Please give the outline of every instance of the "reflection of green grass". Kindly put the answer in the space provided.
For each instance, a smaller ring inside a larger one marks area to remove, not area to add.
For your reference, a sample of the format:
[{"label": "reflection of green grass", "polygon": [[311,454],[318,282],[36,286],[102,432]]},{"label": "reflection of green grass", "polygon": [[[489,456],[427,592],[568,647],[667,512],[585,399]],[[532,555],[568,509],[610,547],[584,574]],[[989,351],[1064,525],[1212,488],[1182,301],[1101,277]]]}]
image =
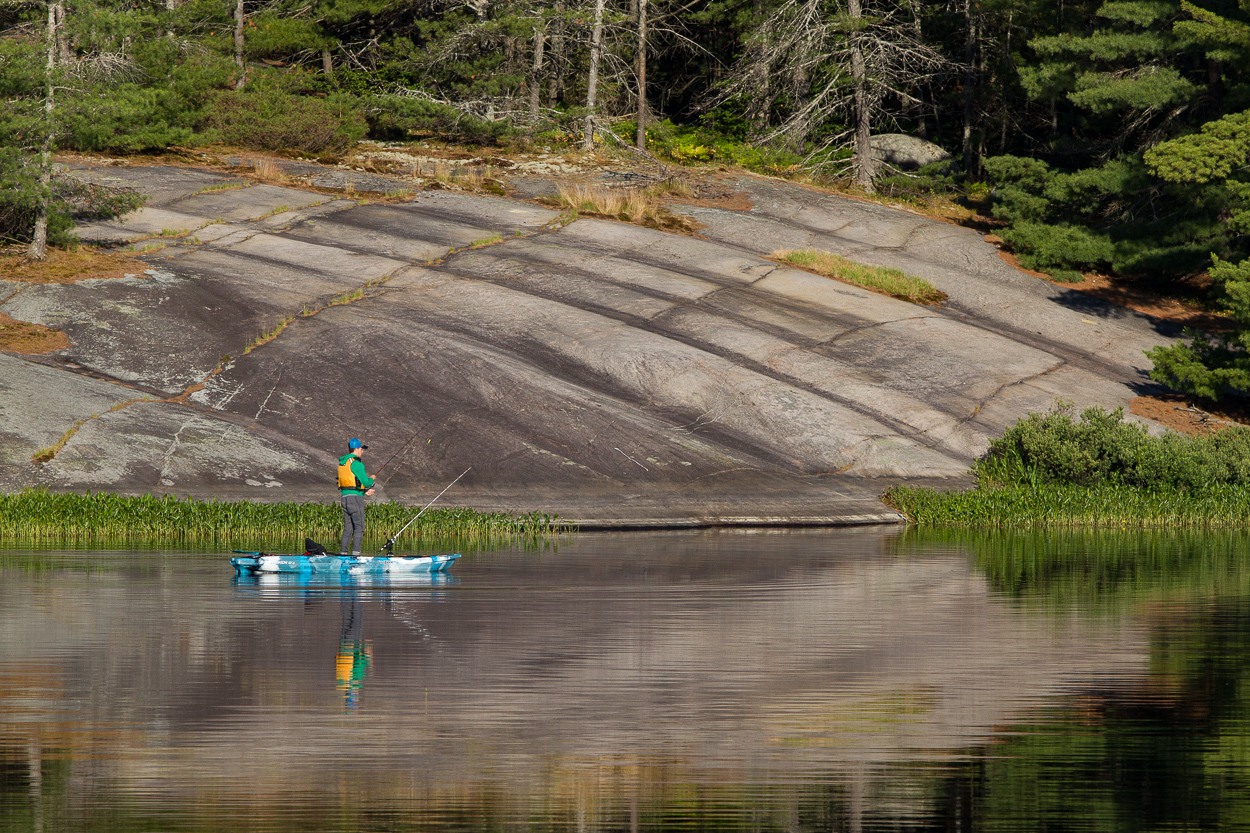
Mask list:
[{"label": "reflection of green grass", "polygon": [[[147,495],[131,497],[102,493],[80,495],[28,490],[16,494],[0,495],[0,539],[14,543],[107,541],[112,542],[223,543],[246,549],[274,548],[287,551],[301,548],[304,536],[335,543],[341,531],[342,511],[336,503],[266,503],[206,501]],[[487,543],[521,539],[541,539],[557,533],[558,518],[539,513],[518,516],[501,513],[482,513],[466,508],[431,508],[403,534],[409,544],[421,542],[450,542]],[[415,514],[415,508],[393,502],[368,506],[371,546],[378,546]]]},{"label": "reflection of green grass", "polygon": [[1250,570],[1246,569],[1243,553],[1250,549],[1250,529],[954,529],[912,527],[893,540],[899,555],[964,552],[974,557],[977,569],[997,592],[1049,607],[1078,604],[1087,609],[1112,610],[1171,601],[1250,597]]}]

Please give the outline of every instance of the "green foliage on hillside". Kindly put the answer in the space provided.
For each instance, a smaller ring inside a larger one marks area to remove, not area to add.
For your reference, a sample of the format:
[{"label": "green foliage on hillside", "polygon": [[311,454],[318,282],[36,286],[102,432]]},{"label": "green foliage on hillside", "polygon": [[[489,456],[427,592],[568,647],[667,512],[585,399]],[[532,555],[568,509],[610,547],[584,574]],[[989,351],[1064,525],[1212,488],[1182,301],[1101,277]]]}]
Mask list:
[{"label": "green foliage on hillside", "polygon": [[1250,395],[1250,259],[1235,264],[1217,260],[1211,270],[1211,276],[1219,289],[1226,309],[1239,327],[1219,335],[1190,331],[1188,342],[1154,349],[1147,354],[1155,364],[1150,376],[1175,390],[1208,400],[1217,400],[1227,393]]},{"label": "green foliage on hillside", "polygon": [[[46,192],[49,203],[48,240],[54,246],[71,246],[77,241],[73,231],[76,219],[112,217],[143,205],[144,198],[136,193],[88,185],[69,177],[53,177]],[[39,182],[38,172],[27,156],[12,148],[0,147],[0,243],[25,243],[29,241],[34,224],[38,201],[45,193]]]}]

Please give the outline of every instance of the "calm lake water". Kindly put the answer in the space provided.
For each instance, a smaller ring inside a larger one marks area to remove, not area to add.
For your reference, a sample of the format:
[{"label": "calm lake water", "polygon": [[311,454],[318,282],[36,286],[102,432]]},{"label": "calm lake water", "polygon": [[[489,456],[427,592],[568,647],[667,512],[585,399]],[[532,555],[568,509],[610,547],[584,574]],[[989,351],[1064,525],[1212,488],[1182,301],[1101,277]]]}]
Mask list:
[{"label": "calm lake water", "polygon": [[585,534],[545,550],[466,553],[448,578],[434,581],[309,583],[238,579],[221,553],[0,551],[0,831],[811,830],[1161,831],[1250,829],[1250,535],[1083,533],[963,535],[860,530]]}]

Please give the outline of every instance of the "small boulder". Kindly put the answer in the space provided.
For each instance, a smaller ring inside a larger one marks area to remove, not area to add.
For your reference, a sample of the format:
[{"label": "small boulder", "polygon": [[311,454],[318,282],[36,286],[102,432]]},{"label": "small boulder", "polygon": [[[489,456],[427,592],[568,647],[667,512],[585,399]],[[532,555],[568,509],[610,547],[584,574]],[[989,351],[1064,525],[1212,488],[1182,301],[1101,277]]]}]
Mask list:
[{"label": "small boulder", "polygon": [[870,142],[874,161],[878,165],[885,163],[907,170],[913,170],[933,163],[952,159],[951,154],[941,147],[931,142],[905,134],[880,134],[871,136]]}]

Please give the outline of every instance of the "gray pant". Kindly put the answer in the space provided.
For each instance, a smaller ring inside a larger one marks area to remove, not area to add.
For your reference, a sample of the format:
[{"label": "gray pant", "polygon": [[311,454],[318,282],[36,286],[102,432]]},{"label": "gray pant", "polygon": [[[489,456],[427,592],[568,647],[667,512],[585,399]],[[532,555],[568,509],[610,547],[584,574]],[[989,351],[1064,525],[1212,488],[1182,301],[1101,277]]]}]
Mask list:
[{"label": "gray pant", "polygon": [[364,496],[359,494],[342,494],[342,504],[344,513],[343,530],[340,549],[340,553],[360,553],[364,532],[364,509],[365,503]]}]

